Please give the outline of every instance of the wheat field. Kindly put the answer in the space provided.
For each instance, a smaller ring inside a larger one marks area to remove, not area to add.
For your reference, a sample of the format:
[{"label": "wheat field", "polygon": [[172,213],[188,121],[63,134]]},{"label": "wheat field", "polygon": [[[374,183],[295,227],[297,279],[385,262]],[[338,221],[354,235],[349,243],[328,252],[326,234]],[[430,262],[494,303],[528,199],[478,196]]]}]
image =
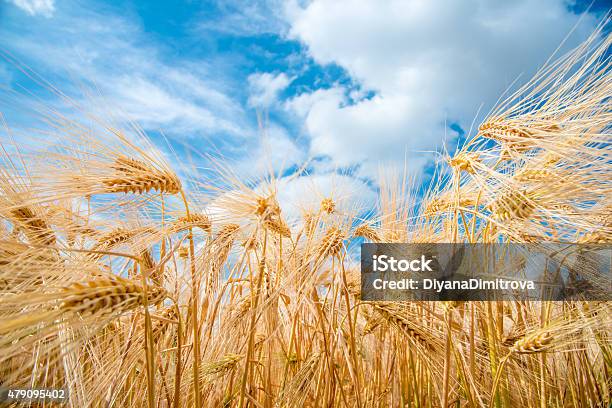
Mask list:
[{"label": "wheat field", "polygon": [[374,209],[340,207],[343,196],[321,196],[317,206],[304,206],[300,218],[287,218],[277,199],[282,184],[273,173],[257,180],[240,180],[226,163],[217,160],[213,169],[187,171],[163,158],[137,126],[122,130],[100,116],[68,117],[49,107],[37,111],[51,130],[47,137],[12,133],[4,122],[0,189],[0,386],[69,389],[69,407],[542,407],[607,407],[612,395],[612,312],[610,302],[361,302],[359,268],[355,250],[361,242],[468,243],[563,242],[609,244],[612,239],[612,164],[609,158],[612,85],[610,54],[611,37],[600,30],[575,50],[545,65],[530,81],[511,95],[505,95],[467,140],[439,166],[434,181],[423,196],[413,192],[404,173],[386,174],[378,180],[379,197]]}]

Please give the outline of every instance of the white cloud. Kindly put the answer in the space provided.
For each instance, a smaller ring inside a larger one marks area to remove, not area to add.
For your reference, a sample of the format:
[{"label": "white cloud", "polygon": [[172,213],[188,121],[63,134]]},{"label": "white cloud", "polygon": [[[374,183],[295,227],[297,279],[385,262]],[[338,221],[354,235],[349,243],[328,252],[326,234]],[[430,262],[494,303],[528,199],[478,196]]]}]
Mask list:
[{"label": "white cloud", "polygon": [[[303,219],[304,212],[315,212],[319,209],[321,201],[325,198],[330,198],[334,201],[336,214],[345,215],[351,215],[362,214],[374,208],[377,194],[369,185],[362,181],[353,177],[329,172],[331,173],[300,176],[299,177],[289,176],[276,179],[274,186],[278,203],[282,210],[282,216],[291,225],[299,224]],[[206,213],[213,219],[213,223],[244,221],[244,217],[237,216],[231,208],[239,208],[232,204],[243,202],[245,193],[237,190],[232,190],[219,195],[206,206]],[[270,193],[270,183],[261,181],[253,190],[262,196]]]},{"label": "white cloud", "polygon": [[305,118],[313,107],[319,103],[323,103],[327,100],[335,101],[336,104],[340,103],[343,99],[344,92],[341,88],[336,87],[328,89],[318,89],[309,93],[303,93],[292,98],[285,102],[285,108],[295,113],[304,118]]},{"label": "white cloud", "polygon": [[[304,42],[312,57],[320,64],[334,63],[341,66],[366,89],[375,91],[377,96],[352,103],[344,96],[349,90],[339,85],[332,89],[300,95],[285,105],[305,117],[305,129],[310,136],[312,153],[329,155],[337,166],[364,163],[362,170],[370,174],[377,168],[372,162],[402,162],[407,151],[410,166],[418,169],[425,161],[425,156],[418,152],[439,148],[446,130],[445,121],[457,121],[467,130],[481,104],[488,110],[503,91],[523,72],[525,80],[547,59],[577,22],[578,17],[567,10],[564,0],[479,1],[471,0],[461,2],[438,0],[426,1],[386,0],[315,0],[302,7],[290,2],[287,15],[291,25],[290,36]],[[594,27],[594,18],[587,17],[570,41],[574,45]]]},{"label": "white cloud", "polygon": [[276,102],[278,94],[284,90],[291,82],[291,79],[284,73],[275,74],[269,73],[254,73],[249,76],[248,79],[250,93],[249,102],[249,106],[265,108],[269,107]]},{"label": "white cloud", "polygon": [[337,213],[358,213],[373,208],[376,198],[376,194],[367,184],[362,181],[347,175],[341,175],[334,173],[328,173],[291,178],[287,177],[279,180],[277,185],[278,189],[277,199],[283,211],[283,215],[289,220],[299,219],[304,211],[316,211],[319,207],[322,199],[331,197],[336,205]]},{"label": "white cloud", "polygon": [[[181,133],[188,137],[190,131],[209,130],[222,131],[238,135],[242,131],[240,127],[233,124],[228,118],[224,118],[190,99],[194,95],[176,94],[152,82],[148,79],[136,76],[125,76],[116,80],[115,97],[122,101],[124,109],[123,113],[146,128],[164,127],[175,133]],[[174,76],[179,75],[175,72],[170,74]],[[174,80],[181,80],[175,76]]]},{"label": "white cloud", "polygon": [[296,143],[291,139],[284,128],[273,125],[265,132],[265,136],[262,140],[260,145],[254,156],[256,158],[255,165],[256,170],[261,170],[270,168],[275,171],[279,171],[300,163],[305,159],[304,151],[298,147]]},{"label": "white cloud", "polygon": [[286,23],[283,18],[283,0],[269,0],[254,2],[250,0],[217,0],[215,5],[219,10],[220,17],[213,19],[206,19],[197,26],[196,31],[206,33],[210,31],[235,36],[243,37],[255,35],[270,34],[276,34],[286,30]]},{"label": "white cloud", "polygon": [[259,137],[254,139],[255,143],[250,143],[245,149],[246,153],[243,158],[239,161],[235,167],[235,172],[239,175],[252,180],[267,176],[272,174],[277,175],[295,165],[302,165],[306,159],[305,151],[296,144],[287,133],[286,129],[273,123],[264,129]]},{"label": "white cloud", "polygon": [[33,16],[37,15],[41,15],[45,17],[51,17],[55,9],[55,0],[10,0],[13,4],[22,9],[30,15]]},{"label": "white cloud", "polygon": [[0,63],[0,83],[3,84],[9,84],[12,80],[12,74],[9,70],[4,64]]},{"label": "white cloud", "polygon": [[52,82],[64,92],[74,97],[86,94],[80,103],[98,114],[108,112],[119,116],[119,120],[135,120],[147,130],[162,130],[174,136],[189,137],[208,136],[219,133],[237,138],[252,136],[254,129],[239,101],[234,99],[231,83],[218,67],[207,64],[204,60],[180,59],[164,54],[163,48],[146,36],[136,21],[128,17],[81,7],[76,3],[69,2],[50,19],[35,25],[24,25],[20,18],[4,19],[0,25],[1,44]]}]

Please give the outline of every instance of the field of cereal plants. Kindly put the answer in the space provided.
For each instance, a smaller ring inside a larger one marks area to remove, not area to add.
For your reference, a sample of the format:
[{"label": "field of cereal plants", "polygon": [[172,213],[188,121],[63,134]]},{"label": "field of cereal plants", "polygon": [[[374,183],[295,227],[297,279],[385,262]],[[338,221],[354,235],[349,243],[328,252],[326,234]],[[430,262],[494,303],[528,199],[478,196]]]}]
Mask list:
[{"label": "field of cereal plants", "polygon": [[321,196],[317,206],[304,206],[301,218],[286,218],[277,198],[281,185],[273,174],[258,180],[241,180],[220,160],[213,175],[179,172],[158,154],[138,127],[121,130],[102,117],[86,116],[95,127],[47,108],[39,112],[53,132],[18,135],[4,129],[0,186],[0,383],[5,387],[68,389],[70,407],[247,407],[462,407],[606,407],[611,399],[612,349],[612,313],[610,302],[361,302],[357,245],[362,242],[475,243],[570,242],[608,245],[612,238],[612,170],[609,156],[612,84],[610,50],[612,36],[596,33],[579,48],[542,68],[534,78],[512,95],[507,95],[440,169],[425,196],[414,195],[403,174],[387,175],[379,181],[379,198],[375,209],[339,209],[343,196]]}]

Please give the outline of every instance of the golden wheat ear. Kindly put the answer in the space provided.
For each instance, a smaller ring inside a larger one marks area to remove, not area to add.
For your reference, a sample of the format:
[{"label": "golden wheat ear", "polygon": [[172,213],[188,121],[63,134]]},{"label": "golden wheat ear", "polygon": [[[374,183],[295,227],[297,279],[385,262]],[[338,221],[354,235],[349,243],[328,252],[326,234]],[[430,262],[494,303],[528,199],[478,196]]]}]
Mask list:
[{"label": "golden wheat ear", "polygon": [[381,238],[380,233],[375,228],[368,224],[361,224],[354,230],[353,235],[356,237],[362,237],[369,240],[373,242],[380,242]]},{"label": "golden wheat ear", "polygon": [[530,354],[539,353],[547,350],[549,347],[553,339],[553,337],[550,332],[536,332],[536,333],[525,336],[519,339],[512,345],[511,350],[513,352],[524,354]]},{"label": "golden wheat ear", "polygon": [[22,206],[10,210],[11,219],[14,223],[16,228],[21,229],[25,234],[30,242],[34,244],[51,245],[56,244],[56,238],[54,232],[43,218],[35,214],[33,210],[26,206]]},{"label": "golden wheat ear", "polygon": [[145,299],[145,290],[143,286],[130,280],[114,276],[109,277],[74,283],[64,288],[64,296],[60,306],[61,312],[76,312],[80,314],[93,314],[97,312],[112,314],[121,313],[148,304],[158,304],[168,295],[164,288],[153,286],[148,288],[148,299]]},{"label": "golden wheat ear", "polygon": [[210,219],[207,215],[203,214],[193,213],[188,216],[183,216],[177,219],[175,223],[171,227],[172,232],[179,232],[187,230],[190,228],[198,228],[202,230],[207,233],[212,233],[212,223]]},{"label": "golden wheat ear", "polygon": [[[143,238],[143,237],[156,231],[150,227],[138,227],[130,229],[122,227],[117,227],[105,233],[101,234],[97,237],[97,242],[91,249],[92,253],[88,255],[91,260],[98,260],[104,255],[100,252],[110,251],[124,244],[137,242],[139,238]],[[145,262],[152,260],[144,258]]]},{"label": "golden wheat ear", "polygon": [[107,192],[112,193],[137,193],[141,194],[146,192],[155,191],[168,194],[178,194],[181,190],[181,183],[177,176],[168,171],[156,169],[139,160],[119,156],[111,166],[115,172],[112,176],[104,178],[102,182],[107,188]]},{"label": "golden wheat ear", "polygon": [[321,241],[318,247],[317,254],[318,258],[324,258],[331,255],[332,256],[339,254],[342,248],[343,242],[346,237],[341,229],[337,227],[330,227],[326,232]]},{"label": "golden wheat ear", "polygon": [[282,237],[291,238],[291,231],[289,227],[283,219],[279,217],[273,218],[269,217],[264,220],[263,224],[266,229],[273,233]]},{"label": "golden wheat ear", "polygon": [[234,368],[241,361],[244,356],[239,354],[234,354],[230,353],[223,356],[220,360],[209,363],[202,367],[202,374],[205,376],[219,374],[221,374]]},{"label": "golden wheat ear", "polygon": [[336,209],[336,205],[334,201],[330,198],[324,198],[321,202],[320,206],[320,210],[325,213],[330,214],[334,213]]}]

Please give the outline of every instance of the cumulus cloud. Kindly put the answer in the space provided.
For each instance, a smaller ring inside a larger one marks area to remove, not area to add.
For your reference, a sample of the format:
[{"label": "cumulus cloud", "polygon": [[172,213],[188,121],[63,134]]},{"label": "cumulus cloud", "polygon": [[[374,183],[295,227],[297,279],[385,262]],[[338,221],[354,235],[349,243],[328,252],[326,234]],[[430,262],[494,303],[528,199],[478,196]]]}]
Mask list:
[{"label": "cumulus cloud", "polygon": [[[351,176],[331,172],[323,174],[306,175],[298,177],[288,176],[276,179],[275,186],[277,192],[276,198],[282,210],[282,216],[290,225],[301,224],[305,212],[315,212],[319,209],[321,201],[325,198],[331,198],[336,205],[335,211],[339,214],[362,214],[371,210],[375,205],[377,194],[367,183]],[[206,208],[206,212],[216,223],[227,222],[240,222],[239,217],[234,216],[227,203],[244,201],[243,192],[237,191],[229,191],[221,194],[209,203]],[[269,194],[270,185],[266,182],[258,184],[254,189],[258,194],[265,195]]]},{"label": "cumulus cloud", "polygon": [[[362,162],[362,171],[372,173],[376,168],[372,161],[402,162],[407,152],[411,167],[419,167],[426,161],[423,152],[439,148],[450,121],[467,128],[481,106],[487,111],[506,88],[522,73],[525,80],[547,59],[577,22],[579,17],[568,10],[564,0],[477,1],[471,0],[460,2],[439,0],[425,1],[387,0],[314,0],[303,7],[291,2],[287,14],[291,26],[289,35],[305,44],[310,55],[320,64],[338,64],[365,89],[372,91],[375,96],[354,101],[347,97],[350,90],[340,85],[324,92],[317,91],[299,96],[285,105],[304,117],[304,126],[311,139],[312,154],[329,155],[339,167]],[[567,43],[574,46],[594,27],[594,18],[587,16]]]},{"label": "cumulus cloud", "polygon": [[[284,177],[276,180],[275,187],[277,191],[276,198],[282,211],[282,216],[291,226],[300,225],[303,221],[304,211],[315,212],[319,209],[322,198],[332,198],[336,205],[335,210],[337,214],[363,214],[374,207],[377,193],[364,182],[349,176],[335,173],[328,173],[298,177]],[[205,211],[213,221],[213,225],[218,225],[229,222],[236,223],[242,223],[246,226],[245,217],[239,216],[240,210],[236,210],[245,199],[245,194],[251,194],[238,190],[224,191],[206,205]],[[263,182],[253,188],[258,195],[267,196],[270,192],[270,186],[267,182]]]},{"label": "cumulus cloud", "polygon": [[284,216],[291,220],[299,219],[304,211],[315,211],[319,208],[321,199],[331,197],[336,204],[336,210],[340,213],[358,213],[370,209],[375,205],[376,193],[365,182],[350,176],[333,173],[303,176],[298,178],[286,177],[278,181],[278,201],[283,211]]},{"label": "cumulus cloud", "polygon": [[277,95],[281,92],[291,83],[291,79],[284,73],[275,74],[269,73],[254,73],[249,76],[248,79],[250,93],[249,104],[254,107],[260,107],[265,108],[270,106],[277,101]]},{"label": "cumulus cloud", "polygon": [[287,110],[289,110],[303,118],[305,118],[314,106],[320,103],[325,103],[325,101],[331,101],[336,104],[339,104],[344,98],[344,92],[341,88],[335,87],[328,89],[318,89],[312,92],[308,92],[300,94],[286,101],[284,105]]},{"label": "cumulus cloud", "polygon": [[13,4],[20,8],[32,16],[39,15],[46,17],[51,17],[55,9],[55,0],[10,0]]},{"label": "cumulus cloud", "polygon": [[237,174],[251,179],[255,179],[267,176],[272,174],[277,175],[294,166],[302,165],[306,159],[306,154],[304,149],[302,148],[290,137],[285,128],[273,123],[263,130],[261,135],[248,145],[246,149],[246,153],[235,166],[235,170]]}]

